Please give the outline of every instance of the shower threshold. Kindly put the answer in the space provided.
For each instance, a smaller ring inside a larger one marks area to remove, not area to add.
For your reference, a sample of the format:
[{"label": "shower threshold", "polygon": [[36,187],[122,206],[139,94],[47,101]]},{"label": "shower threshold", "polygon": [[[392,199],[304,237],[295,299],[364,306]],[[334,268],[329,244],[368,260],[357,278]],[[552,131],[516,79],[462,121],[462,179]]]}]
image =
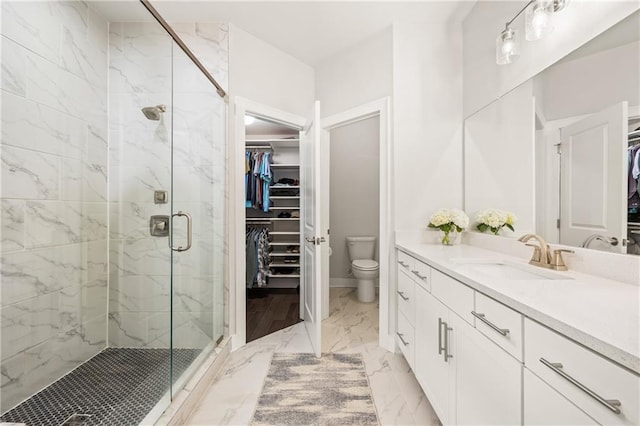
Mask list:
[{"label": "shower threshold", "polygon": [[[0,422],[24,423],[30,426],[41,425],[58,426],[62,425],[85,426],[102,424],[107,425],[138,425],[166,394],[169,387],[170,363],[170,349],[107,348],[102,351],[64,376],[1,416]],[[185,371],[201,352],[201,349],[173,349],[173,375],[177,378]]]}]

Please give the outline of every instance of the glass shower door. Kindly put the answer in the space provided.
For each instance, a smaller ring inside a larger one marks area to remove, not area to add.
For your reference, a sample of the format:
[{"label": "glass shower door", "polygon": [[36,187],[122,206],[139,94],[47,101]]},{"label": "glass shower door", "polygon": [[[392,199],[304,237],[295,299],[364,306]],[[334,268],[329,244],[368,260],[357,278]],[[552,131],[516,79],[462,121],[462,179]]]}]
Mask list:
[{"label": "glass shower door", "polygon": [[174,44],[173,51],[172,129],[171,204],[172,223],[171,254],[171,334],[173,395],[190,374],[189,368],[200,353],[207,354],[222,336],[222,286],[224,226],[224,128],[225,104],[216,92],[215,88],[179,47]]}]

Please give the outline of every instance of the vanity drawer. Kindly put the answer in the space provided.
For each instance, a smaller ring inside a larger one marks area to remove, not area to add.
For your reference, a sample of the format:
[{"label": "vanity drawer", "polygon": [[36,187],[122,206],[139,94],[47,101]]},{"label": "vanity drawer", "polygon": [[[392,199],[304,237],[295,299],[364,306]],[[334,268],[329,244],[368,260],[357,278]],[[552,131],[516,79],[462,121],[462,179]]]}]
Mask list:
[{"label": "vanity drawer", "polygon": [[471,313],[474,309],[474,295],[475,291],[454,279],[444,274],[437,270],[431,269],[431,293],[451,310],[470,324],[474,326],[474,317]]},{"label": "vanity drawer", "polygon": [[398,313],[398,330],[396,336],[397,343],[401,350],[410,367],[414,370],[415,336],[414,328],[402,313]]},{"label": "vanity drawer", "polygon": [[[640,377],[549,329],[525,318],[525,364],[528,368],[590,416],[601,424],[622,425],[640,425]],[[606,400],[619,400],[620,407],[610,404],[608,408]]]},{"label": "vanity drawer", "polygon": [[403,271],[408,274],[412,275],[410,271],[414,268],[415,259],[409,255],[401,251],[397,250],[397,262],[399,271]]},{"label": "vanity drawer", "polygon": [[398,274],[398,278],[397,301],[398,311],[405,315],[406,318],[412,326],[415,324],[415,287],[416,285],[410,277],[404,274]]},{"label": "vanity drawer", "polygon": [[476,328],[514,357],[522,362],[523,358],[523,318],[521,314],[490,298],[480,293],[476,292],[475,297],[475,311],[472,312],[476,318],[475,320]]},{"label": "vanity drawer", "polygon": [[428,265],[418,260],[414,260],[414,264],[410,271],[414,279],[417,283],[428,291],[431,291],[430,281],[431,269]]}]

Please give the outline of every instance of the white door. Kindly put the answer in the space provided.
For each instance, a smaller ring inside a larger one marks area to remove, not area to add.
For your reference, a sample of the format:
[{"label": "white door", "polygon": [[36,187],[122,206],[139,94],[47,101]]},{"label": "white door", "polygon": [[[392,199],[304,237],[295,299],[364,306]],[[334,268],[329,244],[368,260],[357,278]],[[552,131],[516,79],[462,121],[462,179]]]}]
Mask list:
[{"label": "white door", "polygon": [[561,129],[561,201],[560,224],[560,243],[573,246],[579,246],[590,236],[594,234],[617,238],[617,245],[604,244],[600,241],[594,241],[590,247],[616,252],[626,253],[624,241],[626,237],[627,205],[627,190],[626,138],[628,110],[627,102],[622,102],[571,125]]},{"label": "white door", "polygon": [[321,244],[326,244],[321,237],[321,204],[320,199],[322,192],[320,174],[320,103],[316,101],[304,129],[301,133],[302,167],[303,171],[301,183],[301,188],[303,204],[303,223],[302,230],[304,237],[304,288],[301,292],[301,304],[303,308],[303,318],[316,356],[321,356],[321,340],[322,256]]}]

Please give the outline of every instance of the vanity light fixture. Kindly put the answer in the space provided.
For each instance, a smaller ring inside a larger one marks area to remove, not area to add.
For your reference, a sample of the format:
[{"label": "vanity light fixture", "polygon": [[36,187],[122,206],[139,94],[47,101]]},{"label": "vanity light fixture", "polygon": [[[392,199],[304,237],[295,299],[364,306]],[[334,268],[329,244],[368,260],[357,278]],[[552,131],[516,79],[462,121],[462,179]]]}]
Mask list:
[{"label": "vanity light fixture", "polygon": [[513,60],[519,56],[520,52],[519,38],[517,30],[512,29],[508,23],[505,28],[496,40],[496,61],[498,65],[510,64]]},{"label": "vanity light fixture", "polygon": [[511,20],[506,23],[505,28],[496,39],[496,63],[499,65],[509,64],[519,56],[520,50],[518,31],[512,27],[513,22],[525,11],[525,36],[526,40],[531,41],[538,40],[553,31],[553,23],[552,18],[553,14],[562,10],[567,6],[570,0],[530,0]]}]

